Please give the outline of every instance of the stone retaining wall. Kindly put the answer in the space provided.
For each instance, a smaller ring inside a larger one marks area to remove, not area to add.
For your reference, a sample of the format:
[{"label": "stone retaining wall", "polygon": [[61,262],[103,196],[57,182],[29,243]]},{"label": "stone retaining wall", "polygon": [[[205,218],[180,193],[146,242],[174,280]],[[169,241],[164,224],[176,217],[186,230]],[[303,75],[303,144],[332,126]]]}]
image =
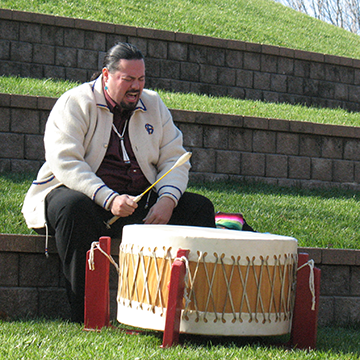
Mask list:
[{"label": "stone retaining wall", "polygon": [[88,80],[93,72],[101,68],[104,54],[116,41],[125,41],[133,43],[139,47],[146,57],[147,71],[147,86],[151,88],[159,88],[172,91],[189,92],[275,102],[300,103],[327,107],[331,108],[340,107],[355,111],[360,110],[360,60],[292,49],[281,47],[174,32],[150,29],[33,13],[0,9],[0,74],[40,78],[58,78],[76,80],[83,82]]},{"label": "stone retaining wall", "polygon": [[[193,153],[191,175],[192,179],[199,181],[228,180],[245,180],[261,181],[283,186],[316,187],[340,187],[360,190],[360,127],[335,126],[305,122],[197,112],[180,110],[171,110],[175,123],[183,131],[185,148]],[[44,160],[43,135],[47,117],[56,99],[40,97],[0,94],[0,172],[7,171],[19,172],[30,171],[37,171]]]},{"label": "stone retaining wall", "polygon": [[[44,254],[44,237],[40,236],[0,234],[0,316],[18,317],[27,316],[33,317],[42,316],[68,318],[69,312],[60,264],[54,243],[50,240],[49,249],[50,257],[46,258]],[[350,250],[311,248],[298,248],[299,252],[309,253],[309,258],[314,260],[316,267],[321,268],[321,279],[319,321],[319,326],[341,326],[356,325],[360,323],[360,250]],[[110,284],[111,294],[111,318],[116,319],[116,305],[117,275],[115,269],[111,264]],[[118,263],[119,240],[112,240],[112,255]]]}]

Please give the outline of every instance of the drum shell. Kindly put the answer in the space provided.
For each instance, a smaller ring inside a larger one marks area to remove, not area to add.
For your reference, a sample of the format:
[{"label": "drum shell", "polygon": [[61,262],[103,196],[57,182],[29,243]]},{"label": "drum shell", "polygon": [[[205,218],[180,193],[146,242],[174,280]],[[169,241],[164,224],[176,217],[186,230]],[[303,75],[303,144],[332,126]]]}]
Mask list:
[{"label": "drum shell", "polygon": [[294,296],[295,272],[297,261],[297,239],[277,235],[218,229],[208,229],[184,226],[154,225],[131,225],[124,227],[123,240],[120,246],[120,267],[118,301],[118,321],[129,325],[157,330],[164,329],[171,265],[179,248],[189,249],[188,274],[189,279],[186,293],[190,300],[188,304],[184,298],[184,308],[180,325],[180,332],[214,335],[278,335],[290,332]]}]

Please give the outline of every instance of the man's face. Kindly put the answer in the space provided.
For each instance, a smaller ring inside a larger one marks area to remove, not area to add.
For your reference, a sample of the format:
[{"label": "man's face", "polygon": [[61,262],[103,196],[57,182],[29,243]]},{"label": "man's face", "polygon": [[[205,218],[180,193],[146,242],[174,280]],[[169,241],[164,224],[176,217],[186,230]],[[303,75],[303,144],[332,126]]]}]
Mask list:
[{"label": "man's face", "polygon": [[109,95],[123,110],[134,110],[142,93],[145,83],[145,65],[143,59],[137,60],[129,60],[121,59],[118,64],[118,69],[115,73],[110,73],[107,68],[102,69],[105,84]]}]

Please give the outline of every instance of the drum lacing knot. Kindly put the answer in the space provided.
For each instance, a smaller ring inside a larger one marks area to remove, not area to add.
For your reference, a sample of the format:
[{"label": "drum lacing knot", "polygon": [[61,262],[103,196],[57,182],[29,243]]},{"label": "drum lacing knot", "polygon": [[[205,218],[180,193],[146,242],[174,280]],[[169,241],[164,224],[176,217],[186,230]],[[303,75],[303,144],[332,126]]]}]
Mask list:
[{"label": "drum lacing knot", "polygon": [[93,242],[90,249],[88,262],[89,268],[92,272],[93,271],[95,270],[94,253],[95,249],[98,249],[103,255],[107,257],[110,262],[114,265],[118,274],[119,274],[119,267],[118,265],[112,257],[112,256],[108,254],[102,249],[101,250],[100,243],[98,242]]},{"label": "drum lacing knot", "polygon": [[184,289],[184,296],[183,294],[185,301],[185,309],[186,309],[191,301],[188,295],[187,290],[187,286],[189,278],[189,262],[187,258],[188,257],[183,256],[179,258],[180,257],[178,257],[173,260],[176,261],[176,260],[181,261],[185,263],[185,275],[184,280],[185,284]]},{"label": "drum lacing knot", "polygon": [[314,260],[312,259],[306,263],[299,267],[297,270],[298,271],[305,267],[305,266],[309,266],[310,267],[309,282],[309,289],[312,295],[312,305],[311,310],[315,310],[315,305],[316,301],[315,294],[314,273]]}]

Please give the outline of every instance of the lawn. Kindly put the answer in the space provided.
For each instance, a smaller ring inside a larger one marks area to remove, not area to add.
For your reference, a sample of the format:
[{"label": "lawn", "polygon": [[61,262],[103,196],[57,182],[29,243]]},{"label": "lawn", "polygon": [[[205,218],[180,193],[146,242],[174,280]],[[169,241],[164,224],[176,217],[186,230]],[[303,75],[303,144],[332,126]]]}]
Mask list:
[{"label": "lawn", "polygon": [[95,1],[87,0],[68,1],[54,0],[45,1],[37,0],[1,0],[1,8],[12,9],[100,21],[111,23],[204,35],[226,39],[230,39],[281,46],[289,48],[350,57],[360,58],[360,37],[340,28],[318,20],[270,0],[147,0],[119,1],[99,0]]},{"label": "lawn", "polygon": [[[214,204],[216,211],[233,212],[242,212],[249,224],[259,231],[295,237],[300,247],[342,248],[360,249],[360,224],[357,217],[360,212],[360,194],[356,192],[336,189],[326,190],[310,190],[294,188],[284,188],[271,185],[240,182],[215,182],[202,184],[190,184],[189,190],[202,194],[211,199]],[[26,227],[21,211],[22,203],[27,190],[36,174],[11,174],[0,174],[0,233],[9,233],[30,234],[34,232]]]},{"label": "lawn", "polygon": [[181,345],[166,349],[161,349],[162,337],[162,332],[145,331],[137,335],[129,335],[124,330],[129,329],[115,323],[115,328],[104,329],[100,332],[83,332],[81,326],[61,321],[32,320],[27,321],[23,320],[6,322],[0,320],[0,357],[4,359],[93,359],[115,359],[119,360],[162,359],[174,360],[181,359],[242,359],[261,360],[278,359],[289,360],[322,359],[333,360],[346,359],[351,360],[358,359],[360,355],[360,332],[356,329],[330,328],[319,328],[318,333],[317,349],[308,351],[292,349],[276,345],[285,343],[287,337],[252,338],[244,337],[213,337],[184,335],[180,336]]},{"label": "lawn", "polygon": [[[175,93],[157,89],[157,90],[168,108],[203,112],[232,114],[246,116],[292,120],[337,125],[356,126],[360,126],[360,118],[358,113],[348,111],[340,108],[334,109],[311,107],[300,105],[295,105],[236,99],[227,97],[220,97],[192,94]],[[78,83],[64,80],[44,79],[37,79],[0,76],[0,88],[2,93],[23,95],[44,96],[57,98],[66,91],[78,85]]]}]

